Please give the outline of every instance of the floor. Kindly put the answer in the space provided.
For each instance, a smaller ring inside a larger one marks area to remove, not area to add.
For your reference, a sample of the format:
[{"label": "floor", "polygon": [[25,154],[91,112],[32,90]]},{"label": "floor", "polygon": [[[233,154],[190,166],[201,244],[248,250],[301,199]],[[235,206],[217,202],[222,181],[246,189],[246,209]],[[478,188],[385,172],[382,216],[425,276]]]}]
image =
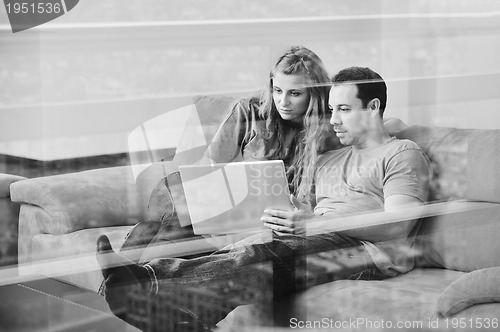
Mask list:
[{"label": "floor", "polygon": [[112,314],[102,296],[78,288],[52,279],[42,279],[34,281],[19,283],[0,287],[0,331],[10,331],[15,332],[28,331],[139,331],[116,317]]}]

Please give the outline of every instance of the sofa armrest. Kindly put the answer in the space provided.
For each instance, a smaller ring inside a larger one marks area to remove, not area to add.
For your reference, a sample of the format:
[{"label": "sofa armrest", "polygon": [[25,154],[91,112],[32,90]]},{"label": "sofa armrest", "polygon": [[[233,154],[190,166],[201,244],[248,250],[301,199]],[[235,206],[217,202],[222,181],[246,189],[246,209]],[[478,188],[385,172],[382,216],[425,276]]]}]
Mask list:
[{"label": "sofa armrest", "polygon": [[352,215],[344,217],[336,218],[330,220],[312,221],[308,223],[308,235],[312,235],[317,234],[355,229],[392,223],[396,223],[437,216],[468,211],[480,210],[490,203],[473,202],[464,200],[455,201],[432,203],[419,206],[407,207],[403,209],[387,212],[383,210],[379,211]]},{"label": "sofa armrest", "polygon": [[[11,184],[11,198],[14,202],[39,208],[45,217],[38,220],[38,227],[40,232],[48,234],[65,234],[82,229],[109,226],[132,225],[145,218],[147,210],[147,204],[152,189],[165,174],[171,171],[174,166],[166,162],[161,165],[152,165],[135,181],[131,166],[115,167],[29,179]],[[20,223],[35,222],[31,220],[27,221],[20,220]]]},{"label": "sofa armrest", "polygon": [[435,267],[467,272],[479,269],[500,266],[500,257],[494,254],[500,250],[500,243],[497,238],[500,230],[499,216],[500,210],[500,204],[496,203],[461,200],[433,203],[397,211],[386,212],[382,211],[339,218],[326,221],[312,222],[308,225],[308,234],[310,235],[354,229],[418,219],[422,221],[417,233],[413,248],[416,267]]}]

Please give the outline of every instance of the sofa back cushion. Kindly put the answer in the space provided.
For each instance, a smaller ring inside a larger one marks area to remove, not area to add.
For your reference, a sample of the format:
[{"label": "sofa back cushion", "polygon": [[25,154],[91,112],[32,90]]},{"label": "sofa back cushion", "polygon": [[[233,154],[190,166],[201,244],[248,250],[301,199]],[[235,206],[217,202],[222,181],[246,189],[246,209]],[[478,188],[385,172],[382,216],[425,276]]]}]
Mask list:
[{"label": "sofa back cushion", "polygon": [[156,163],[150,166],[141,173],[137,178],[137,186],[142,188],[140,191],[149,194],[143,197],[143,205],[147,207],[147,220],[160,221],[164,220],[173,213],[174,206],[172,200],[168,187],[165,182],[168,174],[175,170],[178,165],[192,164],[201,159],[219,127],[223,117],[229,110],[234,100],[234,97],[218,95],[201,95],[193,97],[194,107],[189,107],[190,112],[187,119],[176,149],[175,155],[171,163],[168,163],[169,172],[158,166],[165,163]]},{"label": "sofa back cushion", "polygon": [[444,200],[465,199],[500,203],[500,130],[478,130],[434,127],[412,126],[400,132],[397,137],[410,139],[419,145],[431,160],[433,169],[433,175],[429,200]]},{"label": "sofa back cushion", "polygon": [[186,164],[192,164],[202,158],[204,153],[214,136],[221,123],[224,116],[229,110],[235,99],[235,97],[219,95],[201,95],[193,97],[193,101],[196,108],[196,112],[191,113],[188,119],[176,149],[176,153],[173,160],[177,165]]},{"label": "sofa back cushion", "polygon": [[[500,130],[482,130],[413,126],[400,132],[397,136],[415,141],[423,150],[431,161],[433,176],[430,186],[429,201],[448,201],[465,200],[450,203],[450,211],[443,211],[443,214],[424,219],[417,238],[417,248],[422,254],[417,261],[417,266],[434,266],[463,271],[470,271],[482,268],[500,266],[500,256],[494,254],[500,250],[500,241],[496,238],[500,231],[500,203],[500,158]],[[460,212],[454,211],[457,206]]]},{"label": "sofa back cushion", "polygon": [[500,204],[495,203],[460,201],[447,202],[441,214],[424,219],[417,236],[415,245],[417,254],[416,267],[438,267],[467,272],[479,269],[500,266],[500,244],[498,237],[500,233]]}]

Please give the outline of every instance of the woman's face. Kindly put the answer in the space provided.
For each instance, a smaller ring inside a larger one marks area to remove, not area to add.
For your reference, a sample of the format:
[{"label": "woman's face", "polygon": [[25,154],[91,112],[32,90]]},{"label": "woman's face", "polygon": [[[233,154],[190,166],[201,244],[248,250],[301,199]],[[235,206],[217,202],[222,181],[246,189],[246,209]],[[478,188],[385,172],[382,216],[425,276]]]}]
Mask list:
[{"label": "woman's face", "polygon": [[295,122],[302,122],[303,117],[306,112],[309,105],[310,98],[310,94],[307,88],[307,80],[301,75],[289,75],[278,72],[273,78],[273,99],[275,106],[279,113],[282,119]]}]

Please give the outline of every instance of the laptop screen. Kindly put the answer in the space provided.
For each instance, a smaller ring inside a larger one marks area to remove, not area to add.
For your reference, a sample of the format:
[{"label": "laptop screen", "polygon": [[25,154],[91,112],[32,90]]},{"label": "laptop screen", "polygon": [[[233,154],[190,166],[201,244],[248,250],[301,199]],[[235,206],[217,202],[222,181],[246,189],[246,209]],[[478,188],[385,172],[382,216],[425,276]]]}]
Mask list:
[{"label": "laptop screen", "polygon": [[199,234],[227,234],[259,229],[264,227],[260,219],[265,208],[270,208],[288,210],[294,209],[289,200],[290,195],[284,169],[283,161],[253,161],[222,164],[179,166],[186,201],[194,233]]}]

